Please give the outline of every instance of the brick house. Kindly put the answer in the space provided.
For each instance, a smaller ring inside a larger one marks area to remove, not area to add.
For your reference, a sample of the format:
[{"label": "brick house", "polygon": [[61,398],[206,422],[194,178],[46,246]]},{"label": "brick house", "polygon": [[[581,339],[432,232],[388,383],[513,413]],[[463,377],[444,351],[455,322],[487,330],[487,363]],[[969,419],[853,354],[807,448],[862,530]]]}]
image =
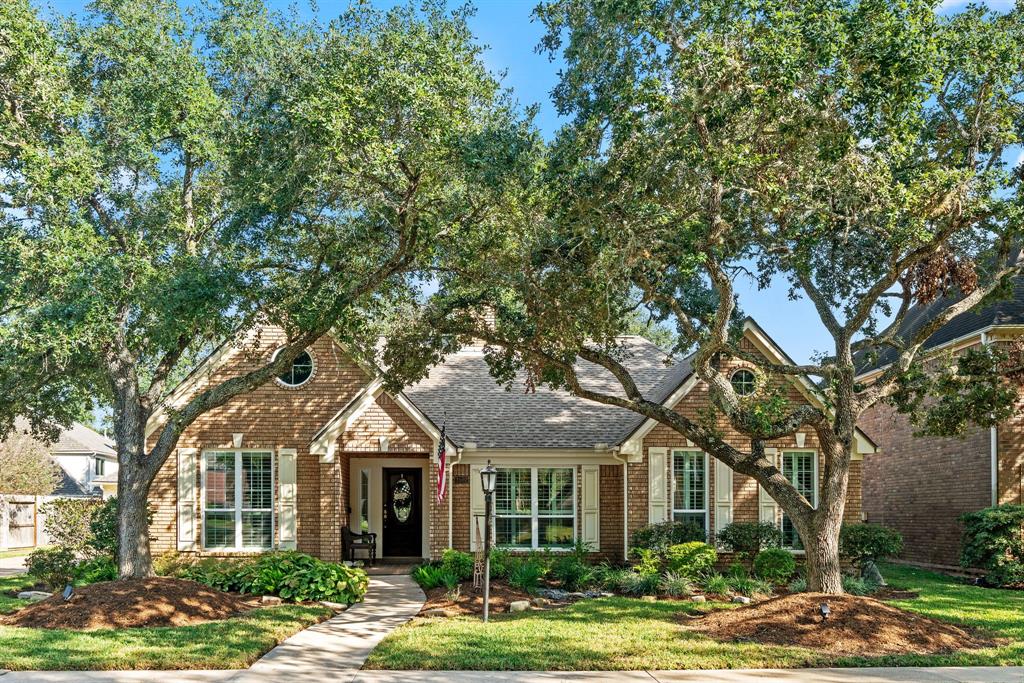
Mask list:
[{"label": "brick house", "polygon": [[[219,554],[291,547],[330,560],[341,559],[341,528],[378,533],[378,549],[385,558],[437,558],[447,547],[473,551],[482,541],[483,498],[478,471],[490,460],[499,468],[496,502],[496,541],[515,549],[568,546],[578,540],[588,542],[596,555],[617,560],[627,553],[630,533],[651,522],[686,518],[704,526],[710,536],[731,521],[772,520],[795,537],[775,502],[751,479],[734,473],[669,429],[624,410],[587,401],[557,390],[507,391],[491,379],[481,348],[470,346],[444,359],[425,379],[397,394],[388,393],[373,372],[354,363],[334,339],[322,338],[298,359],[289,373],[203,416],[188,428],[150,489],[154,513],[151,529],[154,552],[177,551]],[[627,363],[643,392],[692,417],[710,404],[706,386],[695,378],[687,358],[676,362],[641,337],[623,337]],[[171,409],[207,384],[244,371],[270,356],[281,342],[280,332],[265,328],[244,343],[223,346],[196,370],[167,400]],[[784,472],[815,498],[821,469],[814,433],[809,430],[769,444]],[[861,456],[874,445],[859,433],[846,517],[860,520]],[[753,321],[747,321],[743,345],[779,362],[787,357]],[[436,494],[438,444],[444,424],[448,457],[447,495],[439,502]],[[578,370],[585,385],[614,390],[614,379],[602,368],[581,362]],[[742,363],[729,361],[726,368],[739,390],[753,385],[753,375]],[[794,401],[818,401],[811,383],[795,379],[787,388]],[[162,418],[158,412],[149,428],[151,435]]]},{"label": "brick house", "polygon": [[[876,405],[862,416],[859,425],[878,445],[878,451],[864,459],[864,511],[867,520],[897,529],[904,537],[905,548],[901,559],[914,564],[942,569],[958,568],[962,528],[959,515],[997,504],[1024,503],[1024,416],[1019,409],[1010,421],[991,428],[972,427],[963,438],[940,438],[917,436],[906,418],[885,405]],[[1006,342],[1024,334],[1024,278],[1016,278],[1012,297],[956,317],[929,337],[923,349],[930,354],[956,353],[981,344]],[[899,334],[907,338],[951,302],[941,298],[930,305],[913,307],[907,314]],[[867,383],[883,371],[897,356],[890,348],[863,368],[858,379]]]}]

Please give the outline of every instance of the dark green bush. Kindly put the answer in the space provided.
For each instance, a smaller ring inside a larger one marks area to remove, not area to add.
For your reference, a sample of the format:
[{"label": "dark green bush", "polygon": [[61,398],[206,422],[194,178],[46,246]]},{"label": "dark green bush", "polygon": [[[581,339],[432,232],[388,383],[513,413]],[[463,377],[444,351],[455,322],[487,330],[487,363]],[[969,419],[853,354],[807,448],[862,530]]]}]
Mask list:
[{"label": "dark green bush", "polygon": [[204,558],[193,564],[182,567],[174,576],[194,581],[218,590],[226,592],[241,592],[245,584],[245,579],[243,573],[243,561],[212,558]]},{"label": "dark green bush", "polygon": [[659,592],[662,582],[662,577],[659,573],[642,571],[628,570],[620,578],[619,590],[624,594],[640,596],[645,595],[655,595]]},{"label": "dark green bush", "polygon": [[648,549],[661,552],[669,546],[696,541],[706,541],[706,533],[702,526],[690,522],[669,521],[660,523],[648,525],[634,531],[631,537],[631,547]]},{"label": "dark green bush", "polygon": [[[118,503],[116,497],[111,497],[92,509],[89,522],[90,536],[88,544],[96,553],[109,555],[116,558],[118,550]],[[147,505],[147,524],[152,522],[152,509]]]},{"label": "dark green bush", "polygon": [[74,572],[75,579],[77,584],[88,584],[106,581],[111,581],[117,579],[118,575],[118,569],[115,561],[112,557],[105,555],[100,556],[80,562],[76,566]]},{"label": "dark green bush", "polygon": [[442,555],[441,566],[450,572],[461,580],[467,580],[472,578],[474,567],[474,560],[473,556],[467,553],[452,549],[445,549]]},{"label": "dark green bush", "polygon": [[498,578],[507,580],[515,566],[516,566],[522,561],[517,557],[513,556],[507,549],[493,549],[490,554],[490,574],[492,578]]},{"label": "dark green bush", "polygon": [[960,519],[964,526],[961,556],[961,566],[986,570],[986,581],[994,585],[1010,585],[1024,583],[1024,505],[1001,505],[962,515]]},{"label": "dark green bush", "polygon": [[508,578],[509,584],[513,587],[528,593],[532,593],[536,591],[545,572],[543,566],[532,558],[519,563],[513,567]]},{"label": "dark green bush", "polygon": [[794,557],[789,551],[779,548],[768,548],[758,553],[753,564],[755,575],[762,579],[779,585],[787,583],[796,570],[796,563]]},{"label": "dark green bush", "polygon": [[293,551],[286,551],[262,554],[253,561],[243,564],[240,569],[242,592],[258,594],[272,594],[294,602],[317,601],[329,601],[350,604],[361,601],[365,595],[368,585],[368,577],[365,571],[359,568],[323,561],[306,554]]},{"label": "dark green bush", "polygon": [[880,585],[866,578],[855,576],[844,575],[842,578],[842,584],[844,592],[852,595],[861,596],[870,595],[878,591]]},{"label": "dark green bush", "polygon": [[665,550],[665,561],[668,571],[691,578],[696,578],[704,575],[712,571],[717,560],[717,553],[715,549],[706,543],[697,541],[673,545]]},{"label": "dark green bush", "polygon": [[417,566],[413,571],[411,575],[413,579],[424,591],[428,591],[437,587],[443,583],[441,575],[444,571],[440,565],[427,563]]},{"label": "dark green bush", "polygon": [[75,555],[71,549],[63,547],[56,547],[36,550],[29,554],[25,561],[28,574],[48,587],[53,591],[60,591],[73,580],[77,563]]},{"label": "dark green bush", "polygon": [[747,558],[753,558],[762,550],[766,548],[779,547],[781,543],[781,531],[773,524],[766,522],[736,522],[726,526],[717,534],[716,539],[726,550],[740,554]]},{"label": "dark green bush", "polygon": [[570,554],[555,560],[550,573],[551,577],[560,583],[562,588],[569,591],[578,591],[591,585],[594,580],[594,568],[575,554]]},{"label": "dark green bush", "polygon": [[840,533],[840,551],[841,555],[861,564],[869,560],[876,562],[880,560],[898,555],[902,551],[903,545],[902,536],[896,530],[877,524],[862,523],[843,526]]}]

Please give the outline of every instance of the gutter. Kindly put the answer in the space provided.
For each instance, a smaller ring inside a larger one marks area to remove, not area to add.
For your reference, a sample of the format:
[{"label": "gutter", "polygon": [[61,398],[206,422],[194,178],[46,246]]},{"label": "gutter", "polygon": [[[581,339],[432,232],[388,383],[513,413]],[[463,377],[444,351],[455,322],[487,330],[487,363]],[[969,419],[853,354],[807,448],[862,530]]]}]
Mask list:
[{"label": "gutter", "polygon": [[617,461],[622,463],[623,473],[623,562],[628,561],[629,554],[628,531],[628,456],[620,455],[620,446],[615,446],[611,451],[611,456]]}]

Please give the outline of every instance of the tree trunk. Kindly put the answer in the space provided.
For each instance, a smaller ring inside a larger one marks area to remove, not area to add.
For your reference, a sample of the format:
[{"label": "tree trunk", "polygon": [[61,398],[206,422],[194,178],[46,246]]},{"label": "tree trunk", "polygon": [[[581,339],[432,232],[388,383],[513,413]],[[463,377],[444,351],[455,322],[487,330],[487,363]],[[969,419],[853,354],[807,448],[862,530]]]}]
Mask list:
[{"label": "tree trunk", "polygon": [[812,528],[801,535],[805,551],[807,582],[807,591],[812,592],[838,594],[843,594],[841,567],[839,553],[839,531],[841,520],[836,520],[824,515],[814,515],[811,522]]},{"label": "tree trunk", "polygon": [[153,576],[149,539],[147,501],[150,483],[143,473],[133,471],[122,466],[119,470],[118,498],[118,574],[120,579],[143,578]]}]

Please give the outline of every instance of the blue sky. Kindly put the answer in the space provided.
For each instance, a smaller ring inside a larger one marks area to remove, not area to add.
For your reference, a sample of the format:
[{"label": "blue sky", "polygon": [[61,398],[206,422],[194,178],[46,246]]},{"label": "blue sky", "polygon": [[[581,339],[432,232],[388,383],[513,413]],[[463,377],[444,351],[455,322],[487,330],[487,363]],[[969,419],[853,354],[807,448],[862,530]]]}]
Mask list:
[{"label": "blue sky", "polygon": [[[479,43],[487,47],[484,56],[487,67],[496,74],[504,73],[503,82],[523,105],[538,104],[539,110],[536,122],[545,136],[551,137],[561,123],[548,96],[559,79],[560,62],[550,60],[535,49],[543,33],[542,26],[531,17],[536,0],[476,0],[477,12],[470,23]],[[759,291],[752,283],[741,279],[736,284],[742,309],[757,320],[774,339],[798,362],[807,362],[815,351],[831,351],[831,339],[821,324],[813,307],[806,299],[789,301],[785,284],[781,280],[768,289]],[[60,13],[81,11],[87,0],[51,0],[48,4]],[[348,2],[320,0],[319,14],[324,20],[336,15]],[[967,5],[967,0],[943,0],[940,11],[953,12]],[[985,4],[999,11],[1012,9],[1013,0],[991,0]],[[284,9],[291,5],[291,0],[268,0],[273,6]],[[395,4],[395,0],[374,0],[375,5],[385,7]],[[1024,152],[1020,152],[1018,162],[1024,160]]]}]

